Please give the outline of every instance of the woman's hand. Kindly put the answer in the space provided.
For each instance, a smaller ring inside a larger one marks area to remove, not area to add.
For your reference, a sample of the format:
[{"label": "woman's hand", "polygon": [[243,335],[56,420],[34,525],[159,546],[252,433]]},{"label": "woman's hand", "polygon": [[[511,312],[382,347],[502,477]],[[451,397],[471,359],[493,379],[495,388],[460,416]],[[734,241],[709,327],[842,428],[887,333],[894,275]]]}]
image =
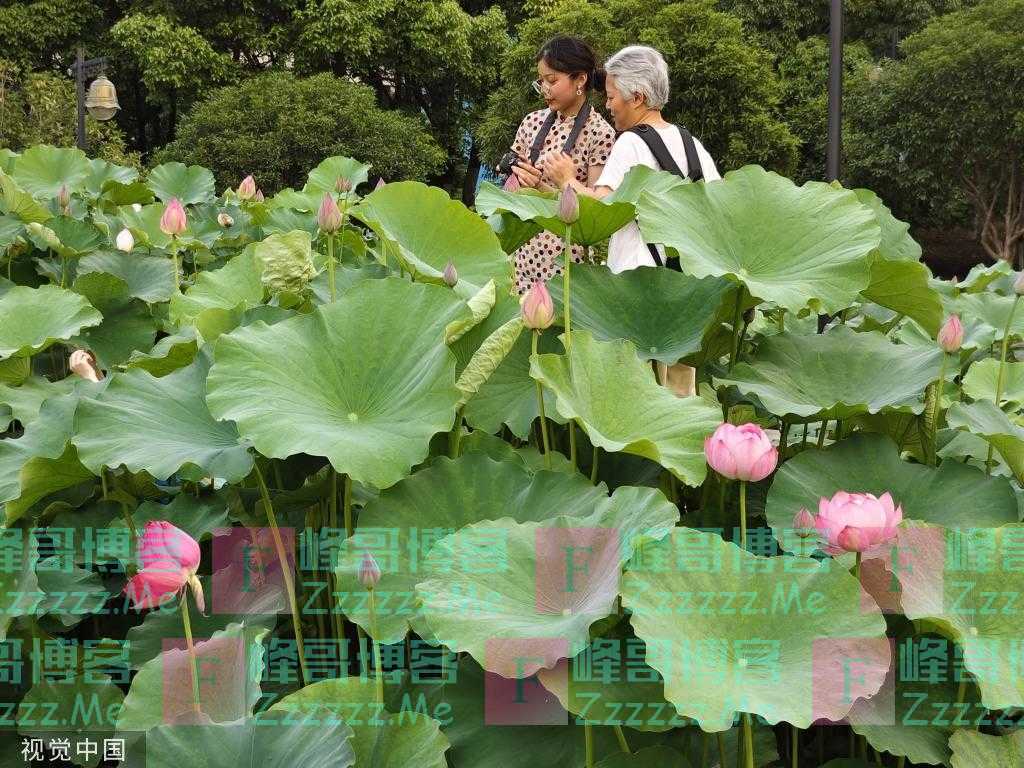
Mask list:
[{"label": "woman's hand", "polygon": [[511,169],[523,187],[539,188],[542,184],[541,179],[541,171],[529,162],[529,160],[521,159],[512,165]]},{"label": "woman's hand", "polygon": [[545,172],[559,190],[562,189],[574,179],[576,178],[576,167],[574,162],[568,154],[563,152],[550,156],[545,162]]}]

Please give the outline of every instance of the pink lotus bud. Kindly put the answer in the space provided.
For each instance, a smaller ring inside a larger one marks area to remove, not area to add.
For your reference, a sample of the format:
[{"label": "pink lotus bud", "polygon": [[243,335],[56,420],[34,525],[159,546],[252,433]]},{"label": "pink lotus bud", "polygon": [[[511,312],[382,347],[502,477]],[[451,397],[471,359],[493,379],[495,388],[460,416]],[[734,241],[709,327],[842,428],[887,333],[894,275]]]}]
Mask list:
[{"label": "pink lotus bud", "polygon": [[124,228],[117,235],[115,242],[117,249],[127,253],[132,251],[134,247],[134,239],[129,229]]},{"label": "pink lotus bud", "polygon": [[1013,287],[1015,294],[1019,296],[1024,295],[1024,272],[1020,272],[1017,276],[1014,282]]},{"label": "pink lotus bud", "polygon": [[335,183],[335,190],[340,193],[346,193],[352,191],[352,182],[346,177],[339,176]]},{"label": "pink lotus bud", "polygon": [[386,183],[382,177],[381,176],[376,183],[375,187],[375,191],[384,187]]},{"label": "pink lotus bud", "polygon": [[883,493],[879,498],[869,493],[850,493],[838,490],[830,499],[820,498],[819,511],[814,524],[820,536],[826,544],[825,550],[831,554],[838,554],[844,551],[864,551],[889,541],[895,536],[897,526],[902,520],[902,507],[894,505],[890,492]]},{"label": "pink lotus bud", "polygon": [[247,175],[239,185],[237,189],[237,196],[242,200],[249,200],[255,197],[257,190],[256,183],[253,175]]},{"label": "pink lotus bud", "polygon": [[522,319],[525,327],[536,330],[542,330],[551,326],[555,316],[553,301],[544,281],[535,281],[520,300]]},{"label": "pink lotus bud", "polygon": [[258,203],[262,203],[265,199],[264,194],[261,189],[258,189],[253,197],[253,201]]},{"label": "pink lotus bud", "polygon": [[159,223],[160,230],[166,235],[173,236],[182,234],[186,228],[186,213],[180,201],[176,198],[172,198],[167,205]]},{"label": "pink lotus bud", "polygon": [[449,260],[446,265],[443,272],[443,281],[450,287],[454,287],[458,281],[458,274],[454,264]]},{"label": "pink lotus bud", "polygon": [[318,224],[322,232],[329,233],[335,232],[341,227],[342,221],[342,215],[340,210],[331,193],[324,192],[318,212]]},{"label": "pink lotus bud", "polygon": [[579,205],[578,194],[572,185],[567,185],[562,191],[559,199],[558,214],[559,218],[566,224],[573,224],[579,219]]},{"label": "pink lotus bud", "polygon": [[503,190],[510,192],[517,192],[521,188],[521,184],[517,176],[511,174],[503,185]]},{"label": "pink lotus bud", "polygon": [[219,225],[223,228],[228,228],[233,226],[234,222],[233,218],[225,212],[223,212],[218,215],[217,220]]},{"label": "pink lotus bud", "polygon": [[955,353],[959,350],[963,340],[964,330],[958,315],[952,314],[948,318],[940,330],[937,339],[939,345],[945,353]]},{"label": "pink lotus bud", "polygon": [[57,199],[58,204],[62,212],[66,212],[70,204],[71,195],[65,183],[63,184],[58,192]]},{"label": "pink lotus bud", "polygon": [[196,576],[200,561],[199,544],[188,534],[167,521],[151,521],[146,524],[144,532],[139,541],[139,560],[143,567],[123,588],[136,608],[152,608],[177,595],[187,583],[191,585],[201,612],[206,608],[201,585]]},{"label": "pink lotus bud", "polygon": [[764,430],[758,424],[750,423],[737,426],[726,422],[719,425],[711,436],[705,439],[704,450],[709,465],[722,476],[728,479],[756,482],[762,480],[773,472],[778,462],[778,450],[771,442]]},{"label": "pink lotus bud", "polygon": [[794,531],[799,538],[806,538],[815,535],[815,517],[805,508],[801,508],[795,516],[793,523]]},{"label": "pink lotus bud", "polygon": [[69,357],[69,367],[72,372],[84,379],[95,382],[102,380],[103,375],[96,364],[95,358],[92,353],[86,350],[74,350]]},{"label": "pink lotus bud", "polygon": [[374,557],[368,552],[364,552],[359,571],[359,579],[362,585],[367,589],[373,589],[379,581],[381,576],[381,571]]}]

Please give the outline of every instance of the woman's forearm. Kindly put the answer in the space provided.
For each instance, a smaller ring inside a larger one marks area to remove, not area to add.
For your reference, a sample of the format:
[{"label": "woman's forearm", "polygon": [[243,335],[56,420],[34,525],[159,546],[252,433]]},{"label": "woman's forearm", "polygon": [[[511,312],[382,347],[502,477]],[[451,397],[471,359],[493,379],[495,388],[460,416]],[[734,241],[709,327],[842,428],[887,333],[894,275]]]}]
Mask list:
[{"label": "woman's forearm", "polygon": [[602,186],[594,187],[590,187],[579,181],[574,177],[567,182],[567,186],[570,185],[574,187],[578,194],[586,195],[598,199],[602,199],[612,192],[610,188]]}]

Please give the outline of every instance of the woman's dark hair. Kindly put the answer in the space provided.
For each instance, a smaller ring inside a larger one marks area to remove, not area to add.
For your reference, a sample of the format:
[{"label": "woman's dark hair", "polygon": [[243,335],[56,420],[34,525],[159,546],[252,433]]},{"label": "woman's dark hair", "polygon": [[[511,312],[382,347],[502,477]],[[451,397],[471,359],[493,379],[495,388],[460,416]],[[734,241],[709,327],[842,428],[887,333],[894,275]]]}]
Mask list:
[{"label": "woman's dark hair", "polygon": [[542,45],[535,58],[535,63],[543,60],[555,71],[571,75],[585,73],[587,77],[585,88],[601,90],[604,88],[604,70],[597,66],[597,58],[593,48],[584,40],[576,36],[561,35],[550,38]]}]

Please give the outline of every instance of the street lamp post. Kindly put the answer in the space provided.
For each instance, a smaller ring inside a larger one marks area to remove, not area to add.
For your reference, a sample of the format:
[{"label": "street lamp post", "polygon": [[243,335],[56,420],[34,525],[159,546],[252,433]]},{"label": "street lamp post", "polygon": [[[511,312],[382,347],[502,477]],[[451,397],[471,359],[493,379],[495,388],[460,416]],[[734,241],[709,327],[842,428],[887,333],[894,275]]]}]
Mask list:
[{"label": "street lamp post", "polygon": [[828,128],[826,166],[826,181],[839,180],[841,160],[841,135],[843,60],[843,7],[842,0],[830,0],[830,50],[828,96]]},{"label": "street lamp post", "polygon": [[[77,107],[77,119],[76,142],[79,149],[86,150],[85,117],[86,108],[96,120],[105,121],[111,119],[120,108],[113,83],[102,74],[109,61],[108,57],[100,57],[88,60],[84,59],[84,47],[80,45],[77,48],[76,62],[74,67],[76,83]],[[85,87],[86,78],[98,75],[90,86],[87,95]]]}]

